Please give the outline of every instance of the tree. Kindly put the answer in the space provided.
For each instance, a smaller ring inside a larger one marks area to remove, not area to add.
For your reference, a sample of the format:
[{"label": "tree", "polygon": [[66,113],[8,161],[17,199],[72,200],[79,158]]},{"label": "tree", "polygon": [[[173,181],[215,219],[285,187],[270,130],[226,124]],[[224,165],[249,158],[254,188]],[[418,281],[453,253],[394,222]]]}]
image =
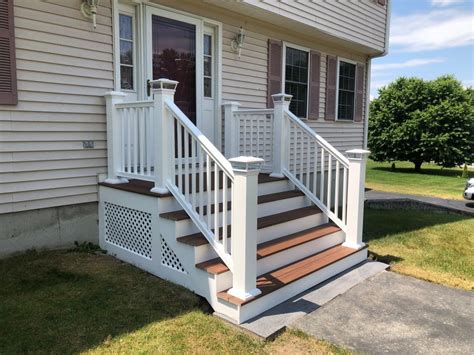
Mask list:
[{"label": "tree", "polygon": [[407,78],[401,77],[379,91],[379,97],[373,100],[370,105],[368,145],[372,153],[371,157],[377,161],[392,161],[399,160],[412,162],[415,166],[415,170],[419,171],[423,162],[433,162],[445,167],[451,167],[474,162],[474,96],[472,88],[464,89],[459,81],[452,76],[442,76],[435,80],[429,81],[417,78]]}]

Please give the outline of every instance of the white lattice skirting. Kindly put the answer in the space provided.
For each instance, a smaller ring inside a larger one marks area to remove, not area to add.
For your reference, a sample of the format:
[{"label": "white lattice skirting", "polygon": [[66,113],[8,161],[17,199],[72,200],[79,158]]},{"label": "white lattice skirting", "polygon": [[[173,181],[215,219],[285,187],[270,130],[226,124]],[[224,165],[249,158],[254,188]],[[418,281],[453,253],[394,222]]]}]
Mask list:
[{"label": "white lattice skirting", "polygon": [[161,264],[174,270],[184,273],[186,273],[186,272],[179,259],[173,251],[168,245],[162,235],[160,235],[161,251]]},{"label": "white lattice skirting", "polygon": [[119,247],[137,254],[152,261],[152,231],[151,214],[104,201],[105,231],[105,241]]}]

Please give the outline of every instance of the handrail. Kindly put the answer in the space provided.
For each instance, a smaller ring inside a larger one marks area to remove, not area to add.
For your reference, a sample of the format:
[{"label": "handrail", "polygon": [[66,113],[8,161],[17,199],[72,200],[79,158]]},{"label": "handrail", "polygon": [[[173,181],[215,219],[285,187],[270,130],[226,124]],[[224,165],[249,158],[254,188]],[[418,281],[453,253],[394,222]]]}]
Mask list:
[{"label": "handrail", "polygon": [[349,160],[343,155],[333,146],[322,137],[313,130],[299,118],[290,111],[285,109],[285,113],[288,118],[295,123],[308,134],[316,139],[319,143],[321,145],[328,151],[332,153],[345,167],[349,167]]},{"label": "handrail", "polygon": [[239,109],[235,111],[234,110],[234,114],[273,114],[275,110],[271,109]]},{"label": "handrail", "polygon": [[154,104],[154,102],[150,100],[145,100],[141,101],[131,101],[114,104],[117,109],[131,108],[146,107],[152,107]]},{"label": "handrail", "polygon": [[[227,226],[231,215],[228,210],[228,204],[233,205],[231,198],[234,181],[234,174],[231,164],[203,133],[195,126],[171,99],[164,101],[165,108],[172,117],[172,122],[169,122],[172,131],[171,135],[177,139],[174,145],[176,150],[170,150],[177,159],[177,164],[173,164],[172,175],[177,177],[175,181],[168,180],[167,186],[177,200],[229,269],[233,272],[233,262],[229,247]],[[212,206],[214,204],[214,216],[211,218]],[[231,194],[227,193],[230,181]],[[211,192],[212,180],[214,184],[214,190]],[[222,191],[218,188],[222,181]],[[222,212],[218,207],[222,203]],[[181,164],[184,159],[185,165]]]}]

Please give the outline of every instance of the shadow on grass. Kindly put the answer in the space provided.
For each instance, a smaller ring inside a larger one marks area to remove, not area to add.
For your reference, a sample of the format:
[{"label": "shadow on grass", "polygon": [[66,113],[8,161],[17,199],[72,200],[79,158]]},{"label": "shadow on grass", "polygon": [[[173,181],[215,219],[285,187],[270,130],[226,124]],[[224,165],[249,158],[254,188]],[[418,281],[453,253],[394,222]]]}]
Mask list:
[{"label": "shadow on grass", "polygon": [[[402,167],[394,169],[390,167],[384,167],[376,166],[368,168],[368,169],[376,171],[382,171],[397,174],[397,173],[410,174],[441,176],[450,177],[456,177],[460,178],[462,175],[462,169],[454,170],[456,169],[446,169],[438,168],[440,169],[428,168],[424,168],[422,167],[420,171],[417,171],[413,168],[408,168]],[[474,172],[470,171],[468,173],[468,177],[474,177]]]},{"label": "shadow on grass", "polygon": [[95,347],[114,337],[135,331],[151,323],[177,317],[186,313],[199,309],[199,298],[183,288],[159,279],[108,256],[60,251],[62,252],[36,253],[32,252],[16,257],[0,260],[0,347],[0,353],[68,353],[85,351]]},{"label": "shadow on grass", "polygon": [[363,236],[364,242],[368,242],[382,238],[389,237],[396,234],[409,232],[436,225],[445,224],[469,219],[473,217],[454,214],[448,214],[439,212],[416,210],[404,210],[400,209],[382,210],[366,208],[364,214],[364,229]]},{"label": "shadow on grass", "polygon": [[384,255],[378,254],[372,251],[369,251],[369,253],[368,258],[372,260],[381,262],[389,265],[393,263],[399,262],[405,260],[402,258],[397,256],[386,254],[388,255]]}]

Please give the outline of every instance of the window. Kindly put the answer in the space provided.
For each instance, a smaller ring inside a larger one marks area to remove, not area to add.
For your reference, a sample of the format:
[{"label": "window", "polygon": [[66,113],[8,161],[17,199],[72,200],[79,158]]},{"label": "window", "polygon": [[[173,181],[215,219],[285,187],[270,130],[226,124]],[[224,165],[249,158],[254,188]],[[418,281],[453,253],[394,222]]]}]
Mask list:
[{"label": "window", "polygon": [[128,15],[120,14],[119,17],[119,29],[120,51],[120,85],[121,89],[126,90],[134,90],[134,68],[133,27],[133,17]]},{"label": "window", "polygon": [[298,117],[305,118],[307,117],[308,96],[308,82],[309,54],[307,51],[286,47],[285,66],[285,79],[284,88],[284,92],[293,96],[290,105],[290,111]]},{"label": "window", "polygon": [[339,61],[338,89],[337,112],[337,120],[354,120],[355,96],[355,85],[356,65],[348,62],[343,61]]},{"label": "window", "polygon": [[203,41],[204,41],[203,45],[204,51],[203,50],[204,56],[203,60],[204,66],[204,76],[203,74],[204,82],[204,97],[212,98],[213,94],[212,85],[213,64],[212,57],[212,36],[208,34],[204,34]]}]

